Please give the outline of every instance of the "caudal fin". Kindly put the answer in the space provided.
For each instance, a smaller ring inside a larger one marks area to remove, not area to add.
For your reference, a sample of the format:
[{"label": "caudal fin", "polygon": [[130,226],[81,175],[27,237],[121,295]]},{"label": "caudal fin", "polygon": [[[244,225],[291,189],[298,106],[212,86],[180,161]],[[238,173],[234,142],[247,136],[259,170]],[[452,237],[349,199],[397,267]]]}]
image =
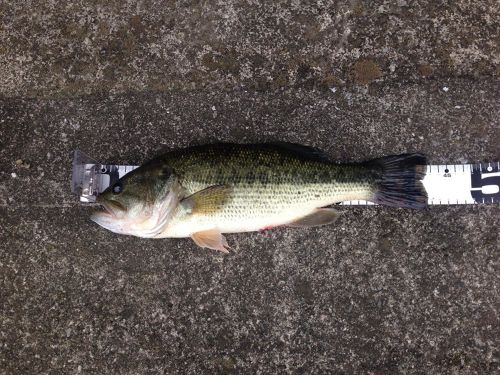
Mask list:
[{"label": "caudal fin", "polygon": [[379,181],[377,181],[372,201],[378,204],[396,207],[412,208],[419,209],[427,206],[427,194],[423,185],[422,180],[425,174],[426,157],[421,154],[415,153],[413,154],[406,154],[389,156],[369,161],[368,164],[379,166],[382,170],[382,175]]}]

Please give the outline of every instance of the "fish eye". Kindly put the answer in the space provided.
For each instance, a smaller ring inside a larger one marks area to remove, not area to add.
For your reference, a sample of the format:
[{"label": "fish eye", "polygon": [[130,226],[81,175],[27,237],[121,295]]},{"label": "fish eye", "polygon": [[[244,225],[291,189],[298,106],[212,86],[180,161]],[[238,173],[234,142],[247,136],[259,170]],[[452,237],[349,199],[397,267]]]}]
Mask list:
[{"label": "fish eye", "polygon": [[122,192],[123,188],[121,183],[120,181],[116,183],[115,183],[112,188],[113,195],[114,194],[118,194]]}]

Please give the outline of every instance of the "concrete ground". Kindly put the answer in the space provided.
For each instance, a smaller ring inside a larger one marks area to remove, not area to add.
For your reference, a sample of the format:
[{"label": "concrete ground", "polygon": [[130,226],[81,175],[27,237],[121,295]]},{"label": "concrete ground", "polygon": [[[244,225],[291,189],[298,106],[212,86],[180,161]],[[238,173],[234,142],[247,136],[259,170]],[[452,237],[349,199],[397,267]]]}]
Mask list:
[{"label": "concrete ground", "polygon": [[385,208],[344,208],[337,225],[312,229],[284,229],[226,236],[236,251],[227,255],[199,249],[188,239],[150,240],[113,235],[88,220],[92,209],[79,204],[69,190],[72,151],[77,147],[100,161],[139,164],[164,150],[214,141],[289,141],[321,147],[335,160],[355,161],[398,152],[421,151],[434,163],[458,163],[500,159],[499,8],[496,1],[268,1],[47,1],[13,1],[0,3],[0,374],[82,373],[163,374],[304,374],[497,374],[500,370],[500,311],[499,205],[430,207],[419,212]]}]

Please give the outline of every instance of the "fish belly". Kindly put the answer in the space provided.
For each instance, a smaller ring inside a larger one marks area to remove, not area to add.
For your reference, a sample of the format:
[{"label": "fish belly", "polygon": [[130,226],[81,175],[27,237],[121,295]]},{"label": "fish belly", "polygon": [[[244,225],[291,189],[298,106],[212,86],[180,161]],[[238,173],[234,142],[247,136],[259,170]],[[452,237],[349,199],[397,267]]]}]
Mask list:
[{"label": "fish belly", "polygon": [[335,187],[330,184],[320,185],[316,184],[309,187],[285,186],[271,187],[256,186],[252,189],[241,189],[235,188],[230,199],[219,209],[207,214],[190,214],[186,212],[180,211],[174,216],[164,232],[158,237],[188,237],[193,233],[206,230],[217,229],[223,233],[232,233],[258,231],[288,224],[309,214],[317,208],[327,206],[340,201],[355,199],[366,199],[370,193],[369,186],[349,187]]}]

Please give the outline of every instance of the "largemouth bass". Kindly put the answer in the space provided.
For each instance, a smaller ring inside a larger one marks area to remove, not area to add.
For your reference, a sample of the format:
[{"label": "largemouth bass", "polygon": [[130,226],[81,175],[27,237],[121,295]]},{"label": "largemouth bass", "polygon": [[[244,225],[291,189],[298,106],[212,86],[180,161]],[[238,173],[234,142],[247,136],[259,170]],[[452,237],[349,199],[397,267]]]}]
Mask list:
[{"label": "largemouth bass", "polygon": [[125,176],[97,197],[97,202],[104,208],[93,214],[92,220],[107,229],[118,233],[150,238],[181,237],[191,237],[198,246],[227,252],[229,247],[223,233],[248,232],[272,228],[277,226],[308,227],[333,223],[338,216],[337,211],[328,206],[338,202],[353,200],[365,200],[388,206],[411,208],[421,208],[427,205],[427,196],[421,181],[424,175],[426,160],[422,154],[409,154],[389,156],[361,163],[339,164],[330,161],[326,155],[317,149],[310,147],[284,143],[272,144],[218,144],[199,146],[173,151],[148,162]]}]

